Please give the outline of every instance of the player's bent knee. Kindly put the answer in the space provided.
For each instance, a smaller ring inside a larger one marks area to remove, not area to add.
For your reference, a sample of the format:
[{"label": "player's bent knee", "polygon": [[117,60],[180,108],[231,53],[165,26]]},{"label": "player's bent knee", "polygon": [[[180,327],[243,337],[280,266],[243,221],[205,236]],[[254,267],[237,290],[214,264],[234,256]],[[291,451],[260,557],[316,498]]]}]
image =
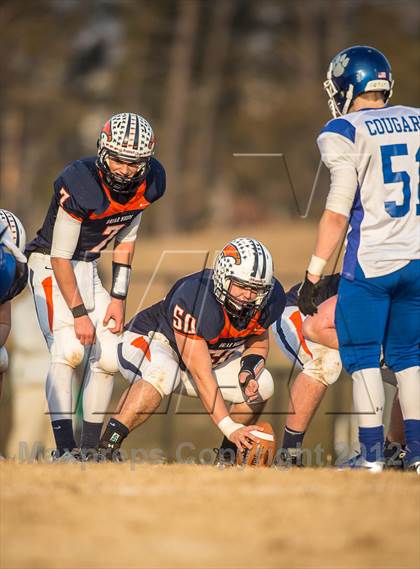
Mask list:
[{"label": "player's bent knee", "polygon": [[142,374],[143,379],[155,387],[156,390],[158,391],[162,398],[171,394],[176,388],[180,382],[178,370],[174,370],[169,367],[165,368],[161,366],[157,365],[155,366],[149,366],[144,374]]},{"label": "player's bent knee", "polygon": [[95,350],[93,358],[92,369],[109,374],[115,374],[119,369],[118,354],[117,356],[118,337],[110,338],[103,339],[95,344]]},{"label": "player's bent knee", "polygon": [[0,348],[0,374],[6,372],[8,368],[8,353],[5,347],[3,346],[1,347]]},{"label": "player's bent knee", "polygon": [[77,339],[68,339],[65,345],[58,346],[56,341],[53,342],[51,352],[52,357],[51,359],[52,363],[62,363],[71,367],[75,368],[83,361],[84,355],[84,348]]},{"label": "player's bent knee", "polygon": [[274,383],[273,378],[270,372],[265,368],[258,379],[259,391],[262,400],[266,401],[272,397],[274,393]]},{"label": "player's bent knee", "polygon": [[303,368],[304,373],[323,384],[327,387],[335,383],[339,378],[342,368],[342,362],[338,350],[321,346],[320,347],[312,350],[313,358],[305,363],[304,370]]}]

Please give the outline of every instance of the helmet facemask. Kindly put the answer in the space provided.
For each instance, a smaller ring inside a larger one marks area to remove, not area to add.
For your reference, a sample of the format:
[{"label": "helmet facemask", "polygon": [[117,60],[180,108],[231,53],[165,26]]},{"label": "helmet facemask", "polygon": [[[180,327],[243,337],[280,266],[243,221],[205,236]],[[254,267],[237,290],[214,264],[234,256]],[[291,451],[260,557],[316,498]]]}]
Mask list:
[{"label": "helmet facemask", "polygon": [[[229,315],[240,320],[250,320],[258,311],[262,310],[266,303],[272,289],[272,285],[251,284],[236,278],[232,278],[227,280],[229,282],[227,291],[225,295],[224,306]],[[255,296],[249,300],[241,300],[239,299],[231,293],[232,284],[236,285],[244,289],[251,290]]]},{"label": "helmet facemask", "polygon": [[[112,191],[124,194],[130,194],[140,185],[147,176],[150,166],[150,157],[139,160],[128,160],[104,148],[98,153],[97,165],[103,175],[105,183],[109,186]],[[111,171],[108,162],[109,158],[113,159],[119,162],[130,164],[138,164],[139,168],[138,172],[132,176],[127,176]]]}]

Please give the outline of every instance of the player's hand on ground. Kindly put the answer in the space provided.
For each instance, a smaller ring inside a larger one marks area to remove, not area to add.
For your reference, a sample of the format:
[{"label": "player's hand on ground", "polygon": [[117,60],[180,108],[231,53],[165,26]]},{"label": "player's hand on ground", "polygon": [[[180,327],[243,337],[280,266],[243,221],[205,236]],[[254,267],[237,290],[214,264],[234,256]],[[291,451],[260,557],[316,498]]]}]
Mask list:
[{"label": "player's hand on ground", "polygon": [[108,328],[112,333],[117,334],[122,332],[123,330],[125,314],[125,301],[120,299],[112,298],[109,304],[103,321],[103,325],[107,326],[111,319],[115,322],[114,326]]},{"label": "player's hand on ground", "polygon": [[96,330],[89,316],[85,315],[74,319],[74,324],[75,334],[78,339],[83,346],[92,345],[95,341]]},{"label": "player's hand on ground", "polygon": [[318,291],[318,284],[311,281],[317,279],[313,276],[312,280],[308,277],[308,273],[306,273],[305,278],[298,292],[298,307],[301,312],[305,315],[313,315],[317,313],[317,307],[315,303],[315,299]]},{"label": "player's hand on ground", "polygon": [[251,434],[251,431],[260,430],[262,429],[256,425],[241,426],[230,435],[229,440],[235,444],[240,451],[242,451],[246,448],[251,449],[252,445],[251,441],[258,442],[258,440],[255,436]]}]

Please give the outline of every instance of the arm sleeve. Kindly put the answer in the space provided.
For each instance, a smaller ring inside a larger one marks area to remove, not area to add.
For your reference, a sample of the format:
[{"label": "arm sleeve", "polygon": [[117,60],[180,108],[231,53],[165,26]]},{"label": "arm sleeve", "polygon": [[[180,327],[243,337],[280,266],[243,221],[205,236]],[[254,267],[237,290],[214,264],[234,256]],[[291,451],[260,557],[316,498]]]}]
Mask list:
[{"label": "arm sleeve", "polygon": [[135,241],[137,237],[138,229],[139,228],[142,216],[142,213],[140,213],[136,216],[135,216],[129,225],[120,230],[116,237],[116,241],[119,243],[126,243]]},{"label": "arm sleeve", "polygon": [[51,252],[51,257],[57,257],[71,260],[76,249],[80,234],[81,226],[81,222],[65,212],[63,208],[59,206],[53,232]]},{"label": "arm sleeve", "polygon": [[326,209],[343,215],[349,217],[358,185],[355,148],[353,143],[342,135],[333,133],[327,132],[319,136],[317,141],[322,160],[328,168],[330,172],[330,190],[327,198]]}]

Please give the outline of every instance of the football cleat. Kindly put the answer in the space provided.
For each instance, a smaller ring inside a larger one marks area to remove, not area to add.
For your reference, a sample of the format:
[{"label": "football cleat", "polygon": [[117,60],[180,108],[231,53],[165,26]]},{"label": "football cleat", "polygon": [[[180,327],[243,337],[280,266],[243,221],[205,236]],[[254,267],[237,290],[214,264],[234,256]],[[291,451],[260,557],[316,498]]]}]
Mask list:
[{"label": "football cleat", "polygon": [[372,472],[382,472],[385,467],[385,460],[368,461],[360,454],[359,454],[352,457],[346,461],[336,466],[341,470],[350,469],[363,469],[368,470]]},{"label": "football cleat", "polygon": [[386,441],[384,447],[384,456],[386,468],[402,469],[404,465],[404,459],[406,452],[404,446],[397,442],[392,442]]},{"label": "football cleat", "polygon": [[60,453],[57,449],[52,452],[52,462],[57,463],[77,463],[82,461],[82,456],[81,452],[79,448],[75,448],[70,451],[68,450]]},{"label": "football cleat", "polygon": [[294,467],[302,468],[304,466],[302,462],[302,453],[300,449],[296,448],[289,448],[285,449],[281,449],[276,458],[275,467],[283,469]]},{"label": "football cleat", "polygon": [[404,470],[409,471],[415,472],[420,475],[420,459],[418,453],[415,454],[411,452],[409,448],[407,448],[407,451],[404,458]]},{"label": "football cleat", "polygon": [[215,455],[214,466],[220,469],[223,469],[235,466],[236,464],[236,453],[232,449],[214,448]]},{"label": "football cleat", "polygon": [[120,449],[116,449],[99,447],[95,449],[87,449],[83,454],[83,460],[87,462],[94,462],[98,463],[107,462],[120,463],[125,462]]}]

